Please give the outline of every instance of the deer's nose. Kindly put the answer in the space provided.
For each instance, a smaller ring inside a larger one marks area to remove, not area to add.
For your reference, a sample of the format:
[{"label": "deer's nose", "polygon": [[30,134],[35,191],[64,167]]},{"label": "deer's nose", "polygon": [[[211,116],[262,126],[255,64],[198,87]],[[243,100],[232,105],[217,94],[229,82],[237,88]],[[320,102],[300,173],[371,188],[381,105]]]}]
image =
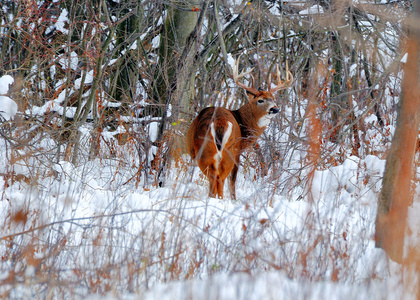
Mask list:
[{"label": "deer's nose", "polygon": [[269,113],[272,114],[276,114],[280,111],[279,110],[277,107],[274,107],[270,108],[270,109]]}]

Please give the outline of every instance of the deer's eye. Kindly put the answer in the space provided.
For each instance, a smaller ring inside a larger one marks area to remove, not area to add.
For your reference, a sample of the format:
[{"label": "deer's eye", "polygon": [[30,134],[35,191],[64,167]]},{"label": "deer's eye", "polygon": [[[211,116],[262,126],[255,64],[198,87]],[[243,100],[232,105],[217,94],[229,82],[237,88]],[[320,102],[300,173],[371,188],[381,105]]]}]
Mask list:
[{"label": "deer's eye", "polygon": [[265,101],[261,99],[260,98],[257,102],[261,104],[262,103]]}]

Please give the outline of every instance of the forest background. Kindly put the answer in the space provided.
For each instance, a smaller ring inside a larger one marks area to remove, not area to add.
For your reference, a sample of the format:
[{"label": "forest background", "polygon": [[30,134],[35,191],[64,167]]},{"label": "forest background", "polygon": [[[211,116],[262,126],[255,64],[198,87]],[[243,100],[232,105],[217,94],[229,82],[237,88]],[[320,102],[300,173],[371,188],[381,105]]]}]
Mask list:
[{"label": "forest background", "polygon": [[[2,157],[0,162],[1,220],[0,240],[2,296],[11,297],[77,297],[106,294],[112,297],[130,296],[180,298],[167,292],[164,284],[175,280],[216,286],[214,290],[191,287],[193,298],[228,298],[232,291],[223,289],[226,273],[236,287],[236,299],[247,299],[241,289],[248,282],[265,296],[288,292],[303,296],[331,291],[338,298],[351,295],[362,285],[362,297],[416,296],[419,264],[416,249],[419,232],[415,217],[418,197],[418,61],[419,1],[341,1],[206,0],[154,1],[141,0],[5,1],[0,6],[0,105],[0,128]],[[280,111],[255,148],[243,155],[240,173],[237,202],[207,198],[207,183],[186,154],[184,136],[191,121],[204,106],[220,106],[236,110],[247,98],[232,80],[232,62],[240,56],[240,69],[253,71],[257,86],[265,87],[269,75],[274,73],[277,63],[283,71],[287,64],[295,79],[293,85],[276,96]],[[17,112],[5,106],[16,102]],[[295,290],[294,283],[305,282]],[[344,283],[354,288],[342,289]]]}]

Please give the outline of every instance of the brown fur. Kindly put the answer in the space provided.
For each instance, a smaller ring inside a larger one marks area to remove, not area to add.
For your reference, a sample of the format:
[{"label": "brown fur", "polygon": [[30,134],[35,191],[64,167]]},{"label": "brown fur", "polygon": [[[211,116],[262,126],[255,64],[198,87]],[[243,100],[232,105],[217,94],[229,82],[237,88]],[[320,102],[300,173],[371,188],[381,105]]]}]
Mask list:
[{"label": "brown fur", "polygon": [[[188,150],[192,158],[196,160],[198,165],[201,170],[207,177],[210,183],[209,196],[223,198],[224,181],[230,173],[230,189],[231,197],[235,200],[235,185],[240,156],[243,151],[253,145],[257,139],[263,132],[269,122],[268,117],[262,125],[258,123],[261,119],[267,116],[273,117],[278,111],[273,100],[274,98],[272,92],[262,91],[256,91],[252,93],[248,91],[249,102],[237,110],[232,111],[221,107],[209,107],[202,110],[190,126],[187,136],[187,142]],[[221,151],[221,160],[217,162],[217,147],[221,147],[223,138],[228,129],[229,121],[232,125],[232,129],[229,138]],[[213,136],[211,126],[214,122],[214,130],[216,137]]]}]

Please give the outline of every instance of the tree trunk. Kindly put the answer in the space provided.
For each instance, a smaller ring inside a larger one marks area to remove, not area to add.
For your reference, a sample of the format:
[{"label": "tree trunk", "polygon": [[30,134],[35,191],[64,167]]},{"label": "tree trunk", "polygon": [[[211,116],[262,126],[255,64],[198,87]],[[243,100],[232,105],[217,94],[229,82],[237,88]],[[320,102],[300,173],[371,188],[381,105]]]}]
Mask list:
[{"label": "tree trunk", "polygon": [[332,106],[331,110],[332,116],[332,125],[333,129],[330,138],[332,142],[336,143],[340,140],[339,136],[340,134],[341,126],[338,125],[341,117],[341,112],[344,108],[345,102],[341,95],[342,91],[343,75],[343,63],[342,46],[339,40],[338,32],[332,32],[331,35],[333,47],[333,54],[332,58],[333,70],[333,74],[331,86],[331,102]]},{"label": "tree trunk", "polygon": [[[172,102],[172,91],[176,91],[178,85],[183,82],[193,80],[190,78],[182,78],[182,80],[176,80],[179,71],[177,68],[181,54],[182,54],[187,43],[187,39],[196,26],[199,12],[196,10],[197,4],[195,0],[188,0],[181,8],[177,8],[177,1],[171,1],[171,5],[168,9],[168,15],[164,25],[164,29],[161,35],[159,50],[159,62],[156,70],[155,81],[153,84],[153,98],[156,106],[151,113],[157,116],[163,116],[166,112],[166,106]],[[189,88],[186,98],[191,98],[191,92],[194,89]],[[174,106],[178,103],[172,103]]]},{"label": "tree trunk", "polygon": [[[383,180],[383,185],[378,204],[378,209],[376,221],[376,231],[375,235],[376,243],[376,247],[384,249],[391,259],[399,263],[403,262],[404,256],[404,240],[408,206],[412,203],[413,196],[411,189],[411,183],[413,176],[415,148],[416,149],[420,117],[419,62],[420,41],[418,28],[413,27],[407,44],[408,48],[408,57],[407,62],[404,66],[404,76],[397,120],[397,125],[389,154],[388,155]],[[419,12],[420,6],[417,0],[417,12]],[[418,19],[419,16],[412,17],[412,21]]]},{"label": "tree trunk", "polygon": [[340,120],[342,114],[342,110],[346,107],[346,98],[341,95],[343,90],[343,69],[344,71],[343,63],[344,61],[343,46],[338,28],[346,23],[344,17],[344,13],[346,8],[343,2],[336,0],[331,0],[330,3],[331,14],[335,16],[335,20],[332,24],[331,32],[332,52],[332,62],[333,72],[331,87],[331,104],[332,130],[330,137],[330,140],[335,143],[338,143],[340,139],[340,133],[341,129]]},{"label": "tree trunk", "polygon": [[[130,16],[118,25],[116,31],[116,48],[121,49],[114,54],[115,58],[120,58],[119,66],[112,75],[112,82],[116,82],[111,87],[112,95],[115,100],[119,101],[123,101],[123,105],[125,105],[132,100],[135,93],[136,85],[139,79],[138,64],[139,58],[135,51],[130,51],[128,47],[133,46],[126,41],[133,41],[133,36],[138,36],[141,31],[141,25],[143,12],[142,11],[141,1],[138,0],[138,4],[137,13]],[[122,15],[128,15],[130,11],[128,8],[122,10]],[[137,39],[138,47],[141,42],[140,39]]]}]

